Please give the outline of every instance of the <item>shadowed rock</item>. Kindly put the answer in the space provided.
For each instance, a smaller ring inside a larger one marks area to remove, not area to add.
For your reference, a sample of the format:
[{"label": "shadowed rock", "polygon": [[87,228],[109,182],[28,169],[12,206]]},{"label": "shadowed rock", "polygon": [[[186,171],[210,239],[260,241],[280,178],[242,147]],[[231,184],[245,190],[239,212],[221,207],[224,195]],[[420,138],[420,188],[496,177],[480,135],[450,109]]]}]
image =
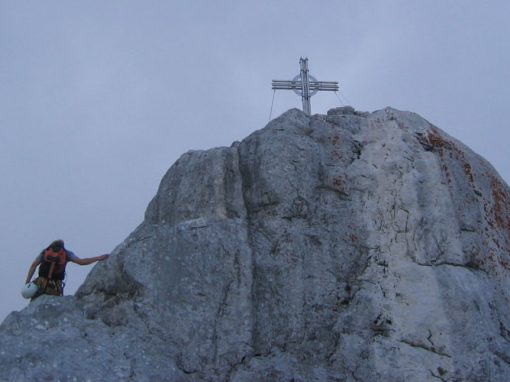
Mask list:
[{"label": "shadowed rock", "polygon": [[96,265],[75,296],[60,298],[43,296],[21,311],[10,314],[0,327],[0,380],[187,381],[507,381],[510,370],[510,199],[509,188],[487,161],[416,114],[389,109],[364,114],[346,106],[310,118],[298,110],[291,110],[233,146],[185,153],[168,171],[147,209],[144,222],[105,261]]}]

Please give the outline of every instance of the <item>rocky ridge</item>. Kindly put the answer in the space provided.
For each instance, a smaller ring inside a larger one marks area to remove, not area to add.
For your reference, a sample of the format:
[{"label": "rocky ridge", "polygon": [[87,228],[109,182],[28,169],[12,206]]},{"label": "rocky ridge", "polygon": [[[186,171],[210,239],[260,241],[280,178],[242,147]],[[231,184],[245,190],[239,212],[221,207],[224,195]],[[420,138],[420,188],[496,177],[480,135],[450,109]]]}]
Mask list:
[{"label": "rocky ridge", "polygon": [[0,380],[130,381],[507,381],[510,374],[510,190],[490,164],[461,143],[417,115],[388,108],[367,114],[345,106],[310,118],[297,109],[291,110],[233,146],[185,153],[168,171],[147,210],[144,222],[103,263],[97,264],[76,295],[59,298],[43,296],[20,312],[12,312],[0,326]]}]

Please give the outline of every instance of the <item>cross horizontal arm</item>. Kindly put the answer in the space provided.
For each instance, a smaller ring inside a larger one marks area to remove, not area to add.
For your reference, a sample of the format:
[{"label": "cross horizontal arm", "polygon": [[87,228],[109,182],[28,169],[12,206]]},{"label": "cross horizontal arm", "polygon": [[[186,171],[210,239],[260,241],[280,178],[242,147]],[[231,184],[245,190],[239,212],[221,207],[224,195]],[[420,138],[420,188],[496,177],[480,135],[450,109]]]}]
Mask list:
[{"label": "cross horizontal arm", "polygon": [[317,81],[311,81],[309,84],[310,90],[334,91],[338,91],[339,87],[338,82]]},{"label": "cross horizontal arm", "polygon": [[[309,87],[310,91],[316,90],[327,91],[338,91],[339,89],[338,82],[326,81],[309,81]],[[302,89],[302,85],[301,81],[292,81],[276,80],[272,80],[272,89],[279,90],[292,90],[296,89],[297,90]]]},{"label": "cross horizontal arm", "polygon": [[302,85],[301,81],[287,81],[273,80],[272,83],[272,89],[281,89],[288,90],[297,89],[301,89]]}]

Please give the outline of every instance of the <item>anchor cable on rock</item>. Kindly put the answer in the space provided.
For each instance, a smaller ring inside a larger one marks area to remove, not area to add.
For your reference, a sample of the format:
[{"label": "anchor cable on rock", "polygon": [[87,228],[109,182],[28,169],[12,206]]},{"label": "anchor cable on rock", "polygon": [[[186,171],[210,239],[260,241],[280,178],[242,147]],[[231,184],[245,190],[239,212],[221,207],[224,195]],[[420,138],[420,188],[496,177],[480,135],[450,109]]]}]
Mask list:
[{"label": "anchor cable on rock", "polygon": [[274,90],[273,93],[271,106],[270,111],[269,117],[269,121],[271,121],[272,114],[274,102],[276,90]]}]

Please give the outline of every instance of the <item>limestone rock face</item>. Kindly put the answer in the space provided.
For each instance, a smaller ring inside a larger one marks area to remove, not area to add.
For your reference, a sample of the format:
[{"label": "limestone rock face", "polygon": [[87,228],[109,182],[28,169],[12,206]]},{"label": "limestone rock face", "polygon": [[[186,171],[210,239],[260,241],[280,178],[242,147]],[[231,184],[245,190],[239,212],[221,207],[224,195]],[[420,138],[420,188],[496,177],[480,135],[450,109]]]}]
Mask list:
[{"label": "limestone rock face", "polygon": [[233,146],[185,153],[169,170],[148,207],[144,222],[117,248],[107,261],[97,264],[76,295],[62,298],[43,296],[21,311],[10,314],[0,327],[0,380],[131,381],[508,381],[510,373],[510,190],[488,162],[416,114],[389,109],[364,114],[348,107],[309,117],[298,110],[291,110]]}]

